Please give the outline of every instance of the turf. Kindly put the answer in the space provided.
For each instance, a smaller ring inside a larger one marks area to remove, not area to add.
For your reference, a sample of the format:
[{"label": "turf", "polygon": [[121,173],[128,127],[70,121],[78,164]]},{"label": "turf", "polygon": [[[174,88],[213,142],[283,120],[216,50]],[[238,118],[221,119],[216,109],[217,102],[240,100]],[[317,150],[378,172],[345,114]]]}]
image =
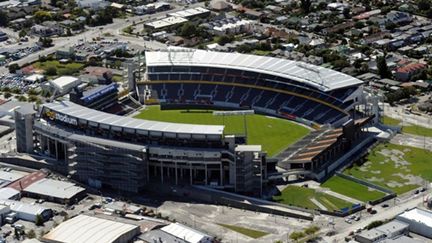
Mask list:
[{"label": "turf", "polygon": [[[280,152],[309,133],[309,129],[290,121],[276,118],[259,115],[248,115],[246,119],[247,125],[248,144],[255,144],[262,145],[263,150],[267,152],[269,156],[273,156]],[[194,124],[217,125],[225,125],[225,134],[244,134],[244,121],[242,116],[228,116],[224,118],[220,116],[213,116],[212,111],[198,110],[189,110],[189,112],[185,110],[167,110],[161,111],[159,106],[149,106],[135,117],[138,118],[151,120]]]},{"label": "turf", "polygon": [[269,234],[270,233],[256,230],[254,230],[238,226],[226,224],[217,224],[221,226],[237,232],[239,233],[255,239],[265,236]]},{"label": "turf", "polygon": [[60,64],[58,60],[54,60],[50,61],[40,62],[39,61],[32,64],[34,68],[39,69],[41,69],[45,71],[49,68],[54,66],[57,70],[57,75],[70,75],[78,73],[84,66],[84,64],[73,62],[72,62],[65,64]]},{"label": "turf", "polygon": [[384,193],[379,191],[370,189],[365,186],[350,180],[345,179],[339,176],[335,175],[320,186],[328,188],[331,190],[338,193],[364,202],[372,201],[381,198],[386,195]]},{"label": "turf", "polygon": [[275,196],[274,195],[273,200],[277,202],[309,209],[318,209],[319,207],[312,202],[311,199],[314,198],[322,204],[331,211],[334,210],[338,210],[347,207],[349,207],[353,204],[327,194],[318,192],[314,189],[295,186],[287,186],[281,193],[281,195]]},{"label": "turf", "polygon": [[[402,132],[405,133],[421,136],[423,136],[432,137],[432,129],[413,124],[409,124],[402,127]],[[390,117],[384,116],[383,119],[383,123],[387,125],[395,126],[397,125],[401,125],[401,121]]]},{"label": "turf", "polygon": [[[410,175],[419,176],[428,181],[432,181],[432,169],[430,159],[432,153],[429,151],[417,148],[388,143],[386,144],[382,144],[378,146],[368,155],[367,159],[370,163],[361,166],[356,165],[344,171],[344,173],[352,175],[358,178],[367,180],[378,185],[388,188],[398,194],[401,194],[421,186],[416,184],[408,184],[409,180],[396,175],[398,173],[405,175]],[[391,158],[380,153],[384,149],[398,151],[403,153],[402,158],[408,162],[408,165],[397,165]],[[391,187],[386,184],[392,181],[402,184],[399,186]],[[362,170],[361,167],[365,167]]]}]

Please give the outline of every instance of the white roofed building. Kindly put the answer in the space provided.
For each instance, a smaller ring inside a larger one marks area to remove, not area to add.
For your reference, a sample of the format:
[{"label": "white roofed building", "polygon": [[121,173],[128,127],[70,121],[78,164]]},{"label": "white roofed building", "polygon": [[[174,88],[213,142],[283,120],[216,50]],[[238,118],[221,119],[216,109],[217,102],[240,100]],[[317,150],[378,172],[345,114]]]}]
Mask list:
[{"label": "white roofed building", "polygon": [[33,183],[24,189],[23,192],[27,196],[39,198],[43,198],[47,200],[55,202],[68,204],[73,203],[78,200],[85,196],[85,189],[76,185],[72,183],[50,179],[45,178]]},{"label": "white roofed building", "polygon": [[185,242],[192,243],[208,243],[213,242],[213,237],[201,232],[181,224],[177,223],[172,223],[160,229],[163,231],[167,233],[185,241]]},{"label": "white roofed building", "polygon": [[85,215],[79,215],[62,223],[47,234],[42,237],[43,242],[58,243],[125,243],[132,242],[130,241],[141,232],[139,226],[93,217]]},{"label": "white roofed building", "polygon": [[59,93],[64,94],[68,92],[81,83],[80,79],[70,76],[62,76],[49,82],[53,89],[57,90]]},{"label": "white roofed building", "polygon": [[409,230],[414,233],[427,237],[432,239],[432,211],[416,208],[414,208],[399,215],[395,218],[398,220],[406,223],[409,224]]}]

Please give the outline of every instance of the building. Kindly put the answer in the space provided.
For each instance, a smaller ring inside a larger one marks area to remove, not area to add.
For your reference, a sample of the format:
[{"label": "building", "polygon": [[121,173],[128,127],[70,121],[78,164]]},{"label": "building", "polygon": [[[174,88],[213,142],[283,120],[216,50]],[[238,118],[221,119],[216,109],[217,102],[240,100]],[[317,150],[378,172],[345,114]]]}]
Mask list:
[{"label": "building", "polygon": [[395,78],[400,81],[407,82],[405,81],[410,81],[416,74],[420,74],[423,71],[427,69],[427,65],[423,63],[412,63],[407,65],[396,69],[395,74]]},{"label": "building", "polygon": [[241,33],[251,33],[254,29],[255,21],[249,20],[245,20],[237,18],[229,18],[225,19],[219,20],[216,21],[203,24],[203,26],[209,29],[213,34],[218,35],[228,35],[232,34],[233,35]]},{"label": "building", "polygon": [[42,237],[42,241],[49,243],[73,243],[77,242],[96,243],[102,242],[111,243],[126,243],[131,242],[133,238],[140,234],[140,230],[139,226],[99,218],[85,215],[79,215],[62,223],[58,226]]},{"label": "building", "polygon": [[111,3],[107,1],[103,0],[80,0],[76,1],[78,7],[83,8],[89,8],[95,10],[104,9],[102,8],[108,7]]},{"label": "building", "polygon": [[0,200],[0,205],[4,205],[9,207],[11,211],[16,213],[17,214],[17,218],[23,220],[33,222],[35,222],[38,215],[42,216],[42,219],[45,221],[49,220],[52,216],[52,210],[37,205],[33,205],[25,203],[19,201],[9,200]]},{"label": "building", "polygon": [[195,8],[178,11],[173,13],[169,13],[168,16],[181,18],[190,19],[188,20],[195,18],[202,18],[206,17],[210,15],[210,10],[206,9],[202,7],[199,7]]},{"label": "building", "polygon": [[86,196],[84,188],[77,186],[73,183],[49,179],[44,178],[33,183],[27,187],[23,189],[22,193],[26,196],[36,198],[41,198],[53,202],[64,204],[72,204],[80,200]]},{"label": "building", "polygon": [[406,223],[409,224],[409,230],[412,232],[426,237],[432,239],[432,212],[427,210],[416,208],[415,208],[401,214],[396,217],[396,219]]},{"label": "building", "polygon": [[28,83],[39,83],[44,81],[45,80],[45,76],[40,74],[34,74],[27,76],[24,80]]},{"label": "building", "polygon": [[50,81],[48,81],[51,91],[57,92],[59,94],[65,94],[71,91],[74,87],[78,86],[81,82],[79,78],[68,76],[62,76],[58,78]]},{"label": "building", "polygon": [[6,187],[4,188],[0,188],[0,200],[6,199],[15,200],[19,200],[20,198],[20,191],[17,190],[12,188]]},{"label": "building", "polygon": [[188,20],[182,17],[172,16],[160,20],[154,21],[147,23],[144,24],[144,26],[152,29],[159,30],[166,28],[173,27],[179,25],[188,21]]},{"label": "building", "polygon": [[168,225],[161,228],[161,232],[162,231],[169,234],[182,241],[189,243],[209,243],[213,242],[213,237],[186,226],[179,223],[173,223]]},{"label": "building", "polygon": [[32,122],[33,118],[36,113],[33,109],[25,106],[15,110],[15,125],[16,129],[15,129],[17,137],[17,151],[25,153],[33,153],[33,143],[32,126]]},{"label": "building", "polygon": [[[130,193],[140,193],[149,182],[200,185],[221,189],[229,189],[238,193],[260,196],[262,189],[269,181],[269,171],[275,171],[276,161],[266,159],[267,155],[260,146],[246,145],[247,135],[234,135],[224,134],[224,126],[181,124],[143,120],[109,114],[68,101],[42,104],[35,117],[28,117],[31,131],[27,134],[34,142],[27,149],[55,159],[71,177],[96,188],[108,189]],[[146,52],[146,80],[137,83],[136,88],[141,102],[145,103],[149,98],[157,100],[163,108],[202,108],[251,109],[262,114],[288,119],[316,128],[335,126],[325,133],[331,137],[328,152],[338,151],[339,146],[354,143],[363,125],[368,122],[369,117],[353,121],[351,111],[362,99],[362,81],[347,75],[325,68],[283,59],[234,53],[226,53],[186,49],[171,49],[167,51]],[[329,158],[320,150],[318,154],[319,162]],[[324,169],[328,162],[309,169]],[[26,137],[20,137],[19,141],[26,141]]]},{"label": "building", "polygon": [[409,231],[409,225],[406,223],[396,220],[394,220],[390,222],[373,229],[365,231],[355,236],[355,240],[358,242],[363,243],[369,243],[380,242],[386,239],[393,239],[401,236],[402,235],[408,235]]},{"label": "building", "polygon": [[88,90],[81,90],[78,88],[74,89],[70,94],[70,101],[94,109],[99,110],[103,110],[110,107],[115,104],[117,104],[118,98],[118,86],[115,82],[107,85],[99,85],[95,87]]}]

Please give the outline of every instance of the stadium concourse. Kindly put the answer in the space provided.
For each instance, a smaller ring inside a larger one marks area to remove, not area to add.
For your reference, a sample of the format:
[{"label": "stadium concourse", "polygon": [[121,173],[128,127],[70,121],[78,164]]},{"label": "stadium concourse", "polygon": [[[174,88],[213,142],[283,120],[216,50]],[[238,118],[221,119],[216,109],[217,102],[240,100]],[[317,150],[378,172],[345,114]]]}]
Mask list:
[{"label": "stadium concourse", "polygon": [[[300,170],[314,178],[323,171],[330,173],[326,168],[347,151],[363,136],[362,126],[371,121],[371,117],[357,112],[355,108],[364,101],[362,84],[360,80],[332,70],[287,60],[234,53],[224,53],[186,49],[168,49],[168,51],[146,52],[146,68],[143,80],[135,82],[136,88],[130,96],[137,97],[142,104],[157,101],[163,109],[194,108],[227,109],[231,110],[252,109],[257,113],[292,120],[316,129],[316,138],[308,137],[296,144],[307,143],[315,146],[299,146],[297,150],[282,159],[268,159],[260,144],[246,144],[245,135],[226,134],[224,125],[196,125],[144,120],[107,113],[80,102],[66,101],[42,104],[38,112],[28,109],[15,110],[18,152],[33,153],[50,157],[59,162],[55,165],[72,177],[93,187],[135,194],[144,190],[149,182],[200,185],[261,197],[263,189],[277,173],[277,164],[288,172]],[[298,154],[292,163],[285,161],[291,154]],[[302,149],[307,150],[299,154]]]}]

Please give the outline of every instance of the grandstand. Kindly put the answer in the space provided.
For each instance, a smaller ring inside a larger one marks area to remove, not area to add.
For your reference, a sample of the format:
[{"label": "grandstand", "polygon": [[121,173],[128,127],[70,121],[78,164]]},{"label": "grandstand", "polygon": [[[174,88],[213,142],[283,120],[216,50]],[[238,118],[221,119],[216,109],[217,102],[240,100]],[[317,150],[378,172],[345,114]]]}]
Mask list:
[{"label": "grandstand", "polygon": [[[324,68],[283,59],[233,53],[226,53],[176,48],[166,51],[146,52],[147,80],[137,84],[141,99],[144,103],[147,98],[158,98],[162,106],[219,107],[231,109],[253,109],[259,113],[286,118],[311,126],[316,127],[326,124],[337,126],[350,119],[350,114],[362,98],[362,92],[361,81],[348,75]],[[143,94],[152,93],[151,97]]]}]

